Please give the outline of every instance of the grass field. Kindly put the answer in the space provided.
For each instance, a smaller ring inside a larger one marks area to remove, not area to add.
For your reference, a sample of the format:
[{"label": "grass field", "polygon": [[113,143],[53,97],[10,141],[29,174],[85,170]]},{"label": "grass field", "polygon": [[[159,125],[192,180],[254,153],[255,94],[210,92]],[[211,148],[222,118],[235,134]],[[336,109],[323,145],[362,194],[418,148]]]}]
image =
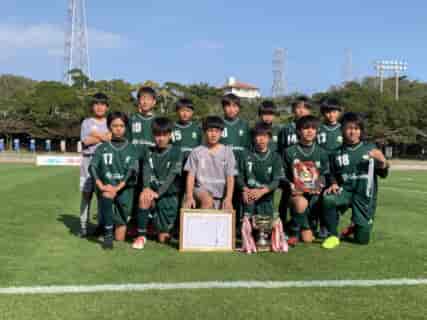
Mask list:
[{"label": "grass field", "polygon": [[[1,218],[0,223],[0,288],[19,286],[119,284],[128,283],[166,283],[203,281],[270,280],[339,280],[409,278],[427,278],[427,172],[401,171],[392,172],[389,178],[381,183],[377,216],[372,242],[368,247],[345,243],[336,250],[328,251],[322,250],[319,244],[299,245],[285,255],[267,253],[249,256],[237,253],[182,254],[172,247],[149,242],[144,252],[132,250],[129,243],[117,244],[112,252],[105,252],[95,240],[81,240],[76,235],[79,224],[78,168],[35,167],[28,165],[2,165],[0,169]],[[406,287],[397,286],[361,288],[350,287],[338,288],[228,289],[212,289],[44,295],[0,295],[0,319],[111,319],[119,317],[125,319],[170,319],[174,318],[205,319],[258,319],[269,318],[342,319],[426,319],[425,308],[427,300],[427,285]]]}]

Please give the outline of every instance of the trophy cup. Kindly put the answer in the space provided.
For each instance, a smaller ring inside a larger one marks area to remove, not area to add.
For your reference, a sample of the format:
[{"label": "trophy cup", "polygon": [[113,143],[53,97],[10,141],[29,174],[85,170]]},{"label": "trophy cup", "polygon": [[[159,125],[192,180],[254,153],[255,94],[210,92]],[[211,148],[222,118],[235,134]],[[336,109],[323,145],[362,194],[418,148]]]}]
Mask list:
[{"label": "trophy cup", "polygon": [[254,229],[257,230],[257,236],[256,245],[257,249],[259,252],[263,252],[270,251],[271,249],[271,243],[270,236],[272,228],[272,224],[273,222],[271,217],[267,216],[259,215],[255,215],[254,218]]},{"label": "trophy cup", "polygon": [[294,164],[293,168],[294,176],[294,183],[296,191],[304,193],[318,193],[321,191],[322,185],[320,177],[319,171],[313,161],[299,161]]}]

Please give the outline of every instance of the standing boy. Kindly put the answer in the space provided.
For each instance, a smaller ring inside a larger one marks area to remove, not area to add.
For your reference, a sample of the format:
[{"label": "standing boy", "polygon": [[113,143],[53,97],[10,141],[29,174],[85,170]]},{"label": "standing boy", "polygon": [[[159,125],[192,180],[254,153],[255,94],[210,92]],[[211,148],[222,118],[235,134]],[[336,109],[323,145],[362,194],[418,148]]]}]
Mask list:
[{"label": "standing boy", "polygon": [[342,128],[344,143],[336,152],[332,159],[333,184],[325,191],[323,199],[323,207],[325,218],[326,227],[331,235],[322,243],[322,248],[331,249],[337,247],[340,243],[338,236],[338,228],[340,213],[344,213],[350,206],[352,210],[352,225],[347,229],[346,236],[353,236],[354,242],[361,244],[367,244],[369,243],[375,216],[378,187],[377,176],[384,178],[388,175],[389,165],[383,154],[375,145],[363,141],[364,135],[364,125],[362,117],[358,114],[350,112],[343,115],[342,124]]},{"label": "standing boy", "polygon": [[341,124],[339,123],[339,119],[341,115],[342,108],[337,99],[330,98],[325,101],[321,104],[320,110],[324,120],[323,121],[319,128],[318,137],[317,135],[318,144],[321,146],[331,154],[337,150],[342,144],[343,140],[342,135]]},{"label": "standing boy", "polygon": [[[96,184],[96,188],[99,196],[100,213],[103,219],[105,230],[103,246],[106,249],[113,249],[113,238],[119,241],[124,241],[126,233],[126,226],[130,217],[132,207],[134,191],[133,189],[136,183],[138,165],[135,147],[126,140],[125,133],[128,119],[125,113],[121,112],[114,112],[108,115],[107,123],[112,135],[111,142],[105,142],[98,147],[92,160],[90,166],[90,172]],[[113,235],[113,228],[115,228],[115,238]]]},{"label": "standing boy", "polygon": [[173,123],[168,119],[164,117],[158,117],[153,120],[152,125],[152,131],[155,143],[155,147],[149,147],[146,151],[143,162],[143,190],[139,197],[138,224],[138,236],[134,241],[132,247],[135,249],[143,249],[145,245],[148,220],[151,216],[154,220],[154,225],[158,233],[158,242],[163,243],[169,241],[171,237],[170,233],[175,223],[178,213],[178,206],[179,180],[182,170],[182,153],[178,148],[170,144],[172,135]]},{"label": "standing boy", "polygon": [[150,87],[144,86],[139,89],[137,94],[138,106],[138,110],[130,116],[128,128],[127,132],[127,136],[131,143],[135,145],[142,156],[143,148],[145,146],[154,146],[154,141],[151,126],[154,117],[153,113],[153,109],[156,103],[156,94],[155,90]]},{"label": "standing boy", "polygon": [[[274,152],[278,152],[278,141],[280,132],[282,128],[278,125],[274,124],[274,119],[277,114],[277,108],[273,101],[266,100],[261,103],[258,109],[259,122],[267,125],[270,127],[272,135],[269,144],[269,149]],[[253,142],[254,144],[254,139]]]},{"label": "standing boy", "polygon": [[[90,105],[92,116],[83,120],[81,127],[81,133],[80,137],[83,146],[82,153],[82,159],[80,169],[80,187],[81,193],[80,216],[80,236],[85,238],[88,234],[88,224],[90,220],[90,205],[94,189],[94,182],[89,173],[89,165],[97,148],[101,143],[109,141],[111,138],[111,134],[107,128],[106,115],[109,105],[108,97],[102,93],[96,93],[92,98]],[[99,225],[97,233],[102,233],[102,221],[98,214]]]},{"label": "standing boy", "polygon": [[231,147],[221,144],[220,139],[224,129],[224,122],[220,117],[214,116],[208,116],[203,123],[203,129],[205,136],[205,144],[195,148],[190,154],[184,168],[187,173],[185,208],[196,208],[196,201],[202,209],[209,209],[214,208],[233,209],[232,201],[233,197],[235,179],[234,176],[237,175],[236,161]]}]

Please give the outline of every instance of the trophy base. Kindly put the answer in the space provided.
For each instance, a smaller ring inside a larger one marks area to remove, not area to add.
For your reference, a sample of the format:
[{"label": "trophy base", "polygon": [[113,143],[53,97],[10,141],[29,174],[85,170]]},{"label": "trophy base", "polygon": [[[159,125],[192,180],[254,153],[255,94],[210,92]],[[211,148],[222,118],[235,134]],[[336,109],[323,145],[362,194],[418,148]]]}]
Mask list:
[{"label": "trophy base", "polygon": [[271,247],[268,245],[257,245],[256,248],[257,246],[257,251],[260,252],[269,252],[271,251]]}]

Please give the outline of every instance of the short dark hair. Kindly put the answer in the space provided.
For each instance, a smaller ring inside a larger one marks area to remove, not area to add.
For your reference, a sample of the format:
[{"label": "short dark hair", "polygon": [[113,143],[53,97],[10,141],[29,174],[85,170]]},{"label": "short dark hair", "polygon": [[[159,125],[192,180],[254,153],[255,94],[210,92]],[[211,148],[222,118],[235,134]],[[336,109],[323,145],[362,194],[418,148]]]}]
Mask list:
[{"label": "short dark hair", "polygon": [[241,102],[239,97],[234,94],[230,93],[223,96],[221,101],[222,107],[224,107],[233,103],[241,107]]},{"label": "short dark hair", "polygon": [[207,116],[203,121],[203,130],[206,131],[209,129],[214,128],[216,128],[222,130],[224,129],[224,122],[222,118],[218,116]]},{"label": "short dark hair", "polygon": [[140,87],[137,93],[137,95],[138,101],[143,94],[147,94],[151,95],[155,100],[157,98],[156,91],[151,87],[147,86],[144,86]]},{"label": "short dark hair", "polygon": [[297,131],[308,128],[314,128],[317,130],[319,127],[320,122],[318,118],[312,115],[307,115],[302,117],[296,121],[296,127]]},{"label": "short dark hair", "polygon": [[311,109],[310,99],[306,96],[298,96],[292,103],[292,111],[294,111],[298,105],[303,104],[306,108]]},{"label": "short dark hair", "polygon": [[270,100],[265,100],[259,105],[258,109],[258,113],[259,115],[266,114],[277,114],[277,108],[274,102]]},{"label": "short dark hair", "polygon": [[194,106],[192,100],[188,98],[182,98],[177,101],[175,106],[177,111],[181,108],[185,107],[194,110]]},{"label": "short dark hair", "polygon": [[261,122],[257,122],[254,127],[252,131],[253,137],[260,135],[266,134],[270,136],[271,138],[272,134],[272,127],[268,124]]},{"label": "short dark hair", "polygon": [[151,127],[152,127],[152,131],[153,135],[157,135],[167,133],[171,133],[173,129],[173,122],[169,119],[166,117],[158,117],[153,119]]},{"label": "short dark hair", "polygon": [[99,93],[95,93],[91,98],[90,105],[92,108],[95,104],[100,103],[107,104],[105,105],[109,106],[109,97],[105,94],[101,92],[97,92]]},{"label": "short dark hair", "polygon": [[341,120],[342,129],[344,129],[345,126],[350,123],[353,123],[360,128],[361,132],[361,138],[365,136],[365,127],[364,118],[362,115],[362,114],[354,112],[346,112],[343,116]]},{"label": "short dark hair", "polygon": [[115,111],[110,113],[109,113],[107,117],[107,127],[110,128],[112,122],[117,119],[121,119],[124,123],[126,127],[128,124],[128,117],[126,114],[126,113],[119,111]]},{"label": "short dark hair", "polygon": [[329,111],[335,110],[342,111],[343,109],[341,104],[339,100],[335,98],[330,98],[323,100],[321,103],[320,110],[322,114]]}]

